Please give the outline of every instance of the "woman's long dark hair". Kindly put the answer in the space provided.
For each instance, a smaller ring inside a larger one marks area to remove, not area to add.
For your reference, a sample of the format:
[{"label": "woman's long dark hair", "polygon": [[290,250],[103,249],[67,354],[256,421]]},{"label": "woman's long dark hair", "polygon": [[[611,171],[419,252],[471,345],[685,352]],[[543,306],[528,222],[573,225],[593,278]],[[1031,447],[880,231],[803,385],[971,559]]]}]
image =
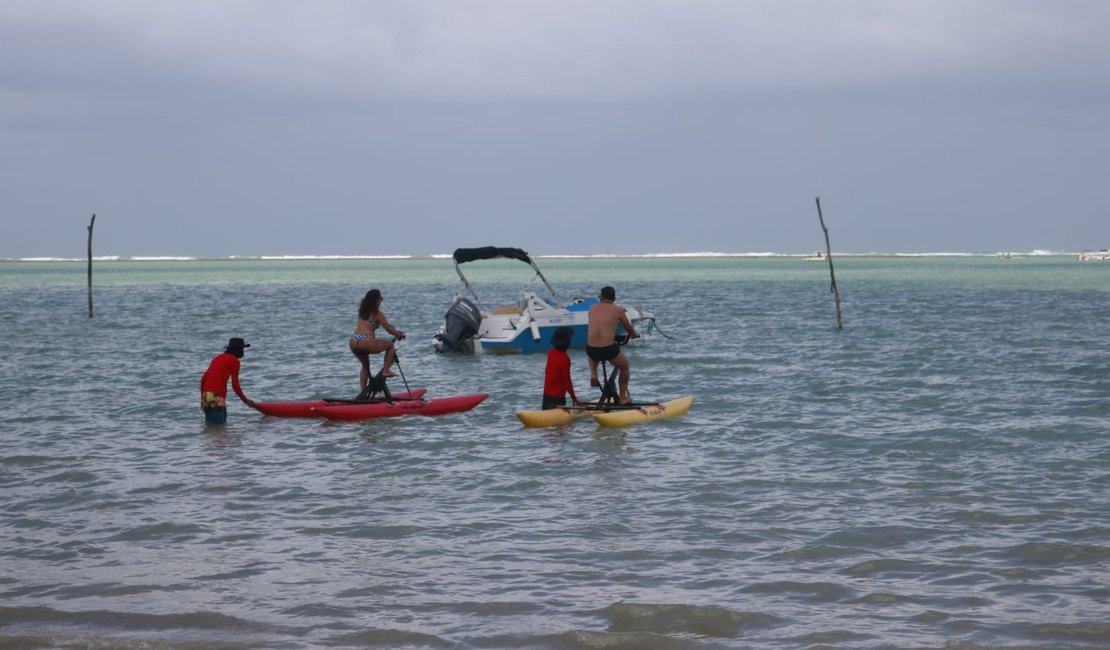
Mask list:
[{"label": "woman's long dark hair", "polygon": [[366,293],[359,306],[358,315],[360,320],[368,320],[370,315],[378,311],[382,299],[381,292],[377,289],[371,289]]}]

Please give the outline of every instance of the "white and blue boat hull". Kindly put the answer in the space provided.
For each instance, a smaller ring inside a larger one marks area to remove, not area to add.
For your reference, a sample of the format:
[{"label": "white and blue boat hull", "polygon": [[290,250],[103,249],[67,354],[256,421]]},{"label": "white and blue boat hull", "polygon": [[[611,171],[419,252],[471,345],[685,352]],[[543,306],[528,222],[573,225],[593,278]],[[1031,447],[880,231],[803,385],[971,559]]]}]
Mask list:
[{"label": "white and blue boat hull", "polygon": [[[465,311],[479,311],[480,323],[471,328],[476,330],[471,337],[448,336],[450,325],[449,321],[437,334],[435,344],[437,351],[444,352],[458,351],[479,354],[523,353],[545,352],[551,348],[551,337],[558,327],[568,327],[573,330],[572,347],[585,347],[587,336],[590,305],[596,303],[596,299],[578,300],[565,308],[540,299],[535,293],[527,292],[519,305],[496,308],[491,311],[479,310],[463,298],[455,301],[465,301]],[[653,319],[651,315],[637,308],[626,308],[627,314],[634,327],[639,328],[642,322]],[[624,334],[623,328],[619,327],[618,334]]]}]

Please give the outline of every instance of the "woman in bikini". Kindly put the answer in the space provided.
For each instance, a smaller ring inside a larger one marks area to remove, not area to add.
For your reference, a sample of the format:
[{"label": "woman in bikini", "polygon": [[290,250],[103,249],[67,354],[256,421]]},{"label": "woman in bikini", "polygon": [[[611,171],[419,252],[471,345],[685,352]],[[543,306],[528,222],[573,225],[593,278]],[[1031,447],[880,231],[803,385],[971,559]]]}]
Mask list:
[{"label": "woman in bikini", "polygon": [[404,332],[394,328],[380,309],[380,305],[383,299],[379,289],[370,289],[359,304],[358,319],[354,333],[349,340],[350,351],[359,359],[361,365],[360,378],[360,391],[366,389],[370,376],[369,355],[385,352],[383,363],[383,377],[395,377],[390,369],[394,361],[394,344],[392,340],[377,339],[374,334],[380,327],[399,340],[405,337]]}]

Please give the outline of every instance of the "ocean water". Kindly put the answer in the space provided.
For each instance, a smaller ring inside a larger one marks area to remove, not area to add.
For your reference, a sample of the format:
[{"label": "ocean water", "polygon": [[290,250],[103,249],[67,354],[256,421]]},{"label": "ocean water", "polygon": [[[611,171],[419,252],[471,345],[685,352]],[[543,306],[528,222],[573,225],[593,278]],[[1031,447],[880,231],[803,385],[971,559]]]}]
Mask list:
[{"label": "ocean water", "polygon": [[[102,261],[94,265],[95,318],[88,316],[83,262],[0,262],[0,398],[0,648],[664,648],[1110,648],[1110,265],[1063,257],[855,257],[835,260],[845,325],[838,331],[826,264],[787,258],[548,259],[539,265],[563,297],[594,294],[602,283],[617,286],[618,301],[655,311],[659,329],[628,349],[637,400],[695,395],[689,415],[617,431],[586,421],[551,430],[522,429],[512,413],[539,407],[543,356],[460,357],[434,354],[430,341],[459,283],[449,259]],[[198,377],[232,335],[253,343],[243,360],[242,387],[255,400],[308,399],[356,392],[358,364],[345,348],[359,298],[370,286],[383,289],[383,309],[410,337],[398,346],[404,379],[434,396],[489,391],[491,398],[469,413],[340,424],[263,417],[232,398],[227,427],[205,427],[199,407]],[[484,299],[510,299],[531,277],[520,264],[492,262],[466,271]],[[584,353],[573,354],[576,388],[589,395]]]}]

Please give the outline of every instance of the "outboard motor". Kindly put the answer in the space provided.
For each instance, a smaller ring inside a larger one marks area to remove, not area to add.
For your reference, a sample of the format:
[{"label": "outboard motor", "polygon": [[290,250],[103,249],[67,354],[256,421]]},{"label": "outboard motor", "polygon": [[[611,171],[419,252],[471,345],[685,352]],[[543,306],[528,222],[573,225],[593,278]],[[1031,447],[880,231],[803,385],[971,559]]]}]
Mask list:
[{"label": "outboard motor", "polygon": [[463,297],[456,297],[446,313],[443,330],[435,337],[439,340],[436,349],[440,352],[461,352],[474,353],[474,348],[473,338],[478,331],[481,324],[481,313],[475,304]]}]

